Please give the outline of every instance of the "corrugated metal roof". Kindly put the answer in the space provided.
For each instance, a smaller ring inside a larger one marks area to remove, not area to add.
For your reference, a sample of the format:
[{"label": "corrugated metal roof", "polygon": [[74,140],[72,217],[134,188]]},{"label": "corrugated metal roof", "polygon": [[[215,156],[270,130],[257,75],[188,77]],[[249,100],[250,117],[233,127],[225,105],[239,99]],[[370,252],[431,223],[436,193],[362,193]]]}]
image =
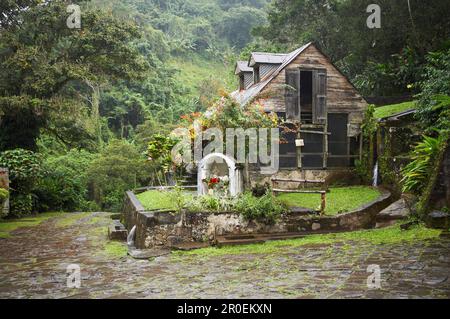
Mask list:
[{"label": "corrugated metal roof", "polygon": [[253,72],[253,68],[249,67],[247,61],[238,61],[236,64],[235,75],[240,74],[242,72]]},{"label": "corrugated metal roof", "polygon": [[290,63],[300,54],[308,47],[312,44],[312,41],[288,54],[284,54],[284,58],[279,67],[277,68],[262,81],[258,83],[251,85],[248,89],[240,91],[238,90],[231,93],[231,95],[236,101],[242,105],[246,104],[257,96],[266,86],[269,83]]}]

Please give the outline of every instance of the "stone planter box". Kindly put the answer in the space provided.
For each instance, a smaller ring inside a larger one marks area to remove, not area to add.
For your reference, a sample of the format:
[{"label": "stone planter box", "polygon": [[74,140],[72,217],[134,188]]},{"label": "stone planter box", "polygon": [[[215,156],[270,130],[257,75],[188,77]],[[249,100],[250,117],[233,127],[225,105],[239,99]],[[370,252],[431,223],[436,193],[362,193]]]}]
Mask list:
[{"label": "stone planter box", "polygon": [[128,232],[136,224],[136,233],[135,244],[137,249],[171,247],[188,242],[214,242],[216,236],[244,234],[302,232],[308,233],[312,231],[331,232],[374,228],[376,223],[376,215],[391,203],[391,194],[383,189],[380,197],[374,201],[363,206],[354,211],[334,216],[305,216],[303,212],[292,212],[284,214],[273,224],[269,224],[253,220],[246,220],[241,214],[233,212],[220,212],[216,213],[206,212],[200,212],[196,213],[188,212],[179,213],[171,212],[146,211],[133,192],[127,192],[123,210],[124,218]]}]

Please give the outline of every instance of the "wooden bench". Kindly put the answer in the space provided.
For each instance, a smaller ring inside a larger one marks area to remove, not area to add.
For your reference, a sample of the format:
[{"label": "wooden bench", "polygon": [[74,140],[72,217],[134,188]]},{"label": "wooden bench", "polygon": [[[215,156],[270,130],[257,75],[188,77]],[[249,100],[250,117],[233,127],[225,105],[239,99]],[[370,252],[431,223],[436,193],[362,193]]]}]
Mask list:
[{"label": "wooden bench", "polygon": [[[272,187],[272,191],[275,193],[289,193],[320,194],[321,198],[320,215],[322,215],[325,213],[326,203],[326,194],[330,191],[326,187],[325,180],[318,180],[296,179],[272,178],[271,177]],[[283,183],[281,182],[288,183],[296,183],[303,184],[303,189],[288,190],[286,189],[277,188],[279,183]],[[305,190],[307,184],[316,184],[321,186],[322,190]]]}]

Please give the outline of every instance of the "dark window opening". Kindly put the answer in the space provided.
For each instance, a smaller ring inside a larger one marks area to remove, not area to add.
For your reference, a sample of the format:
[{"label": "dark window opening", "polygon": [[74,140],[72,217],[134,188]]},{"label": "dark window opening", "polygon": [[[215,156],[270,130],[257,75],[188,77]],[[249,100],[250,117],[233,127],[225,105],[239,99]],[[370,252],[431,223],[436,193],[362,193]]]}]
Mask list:
[{"label": "dark window opening", "polygon": [[254,66],[254,83],[259,83],[260,81],[260,67],[258,66]]},{"label": "dark window opening", "polygon": [[239,88],[240,90],[244,90],[245,88],[245,83],[244,74],[241,74],[239,78]]},{"label": "dark window opening", "polygon": [[300,71],[300,99],[301,121],[304,123],[312,123],[313,119],[313,78],[313,71]]}]

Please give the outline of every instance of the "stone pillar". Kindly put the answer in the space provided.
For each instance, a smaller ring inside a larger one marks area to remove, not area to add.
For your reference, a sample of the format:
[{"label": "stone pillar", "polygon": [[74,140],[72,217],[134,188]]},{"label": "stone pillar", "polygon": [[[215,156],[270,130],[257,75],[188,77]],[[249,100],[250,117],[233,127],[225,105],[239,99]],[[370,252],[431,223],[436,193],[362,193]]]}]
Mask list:
[{"label": "stone pillar", "polygon": [[[0,188],[3,188],[9,191],[9,176],[8,169],[6,168],[0,168]],[[9,213],[9,199],[7,199],[0,208],[0,216],[7,216]]]}]

